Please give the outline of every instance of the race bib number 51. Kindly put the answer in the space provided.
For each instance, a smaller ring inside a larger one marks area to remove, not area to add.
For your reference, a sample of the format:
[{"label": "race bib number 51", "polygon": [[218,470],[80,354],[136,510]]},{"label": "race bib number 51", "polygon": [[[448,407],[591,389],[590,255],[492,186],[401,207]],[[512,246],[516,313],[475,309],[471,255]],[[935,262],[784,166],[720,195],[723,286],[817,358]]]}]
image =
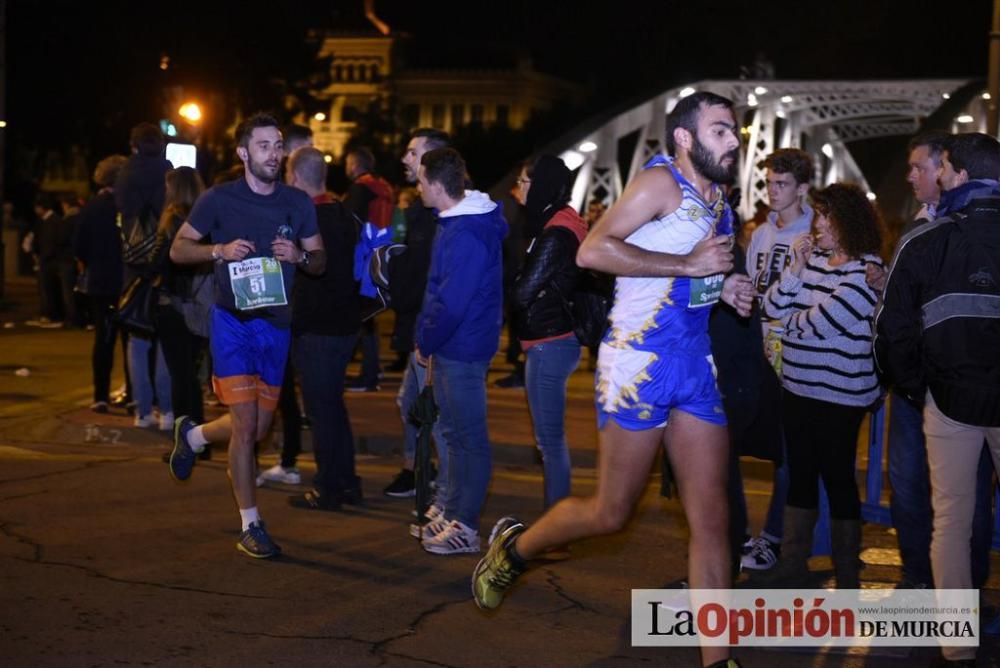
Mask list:
[{"label": "race bib number 51", "polygon": [[235,301],[235,308],[241,311],[274,306],[282,306],[288,304],[280,264],[275,258],[248,258],[242,261],[230,263],[228,267],[231,286]]},{"label": "race bib number 51", "polygon": [[690,288],[689,307],[696,307],[709,306],[719,301],[723,290],[723,285],[725,278],[725,274],[716,274],[716,275],[699,278],[690,278]]}]

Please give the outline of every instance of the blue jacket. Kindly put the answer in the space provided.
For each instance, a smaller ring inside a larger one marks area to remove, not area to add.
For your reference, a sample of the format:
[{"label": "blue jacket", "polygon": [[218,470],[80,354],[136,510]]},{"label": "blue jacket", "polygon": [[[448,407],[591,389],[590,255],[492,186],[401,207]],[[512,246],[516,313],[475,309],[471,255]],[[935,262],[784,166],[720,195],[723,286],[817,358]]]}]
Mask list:
[{"label": "blue jacket", "polygon": [[423,305],[417,320],[416,341],[421,353],[426,356],[438,354],[447,359],[468,362],[489,361],[497,351],[502,318],[502,241],[507,233],[507,225],[500,206],[479,191],[468,191],[461,203],[439,214],[440,230],[434,244]]}]

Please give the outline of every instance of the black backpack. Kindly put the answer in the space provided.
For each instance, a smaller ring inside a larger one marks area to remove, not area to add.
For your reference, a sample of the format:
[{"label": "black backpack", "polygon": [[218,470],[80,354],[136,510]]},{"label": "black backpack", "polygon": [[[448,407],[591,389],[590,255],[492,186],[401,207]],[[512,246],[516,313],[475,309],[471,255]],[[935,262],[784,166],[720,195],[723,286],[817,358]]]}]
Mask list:
[{"label": "black backpack", "polygon": [[580,343],[589,348],[594,348],[600,344],[608,328],[608,316],[613,304],[614,276],[589,270],[582,270],[572,294],[568,299],[560,293],[561,297],[573,324],[573,331]]},{"label": "black backpack", "polygon": [[156,241],[156,232],[158,224],[158,220],[151,202],[146,202],[136,216],[125,220],[119,212],[118,220],[122,241],[122,255],[125,265],[135,268],[144,268],[150,264],[153,258],[153,252]]}]

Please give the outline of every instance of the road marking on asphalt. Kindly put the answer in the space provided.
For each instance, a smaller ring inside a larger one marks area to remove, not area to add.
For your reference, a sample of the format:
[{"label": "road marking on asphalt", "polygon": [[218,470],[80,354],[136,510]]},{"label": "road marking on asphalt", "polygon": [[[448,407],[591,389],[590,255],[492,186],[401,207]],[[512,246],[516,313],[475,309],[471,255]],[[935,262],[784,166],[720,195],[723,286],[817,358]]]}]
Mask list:
[{"label": "road marking on asphalt", "polygon": [[108,460],[129,459],[130,457],[123,455],[119,456],[93,453],[87,454],[61,453],[52,453],[5,445],[0,445],[0,459],[13,460],[79,461],[95,461],[95,459]]}]

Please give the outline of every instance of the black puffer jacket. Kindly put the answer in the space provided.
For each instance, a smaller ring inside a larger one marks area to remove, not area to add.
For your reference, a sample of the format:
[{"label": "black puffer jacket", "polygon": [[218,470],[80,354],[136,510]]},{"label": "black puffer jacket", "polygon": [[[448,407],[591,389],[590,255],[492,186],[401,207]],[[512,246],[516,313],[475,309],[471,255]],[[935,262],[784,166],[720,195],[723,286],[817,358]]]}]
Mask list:
[{"label": "black puffer jacket", "polygon": [[529,248],[524,264],[515,284],[514,296],[519,338],[523,341],[532,341],[561,335],[573,331],[573,324],[564,298],[571,298],[580,273],[575,261],[579,242],[576,234],[570,228],[560,225],[548,225]]}]

